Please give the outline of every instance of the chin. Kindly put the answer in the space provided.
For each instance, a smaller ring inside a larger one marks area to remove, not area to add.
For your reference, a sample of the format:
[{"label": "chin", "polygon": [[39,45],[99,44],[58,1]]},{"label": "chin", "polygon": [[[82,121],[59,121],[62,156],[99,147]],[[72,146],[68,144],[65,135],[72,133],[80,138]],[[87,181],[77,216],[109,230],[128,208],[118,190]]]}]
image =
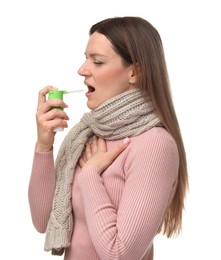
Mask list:
[{"label": "chin", "polygon": [[87,103],[87,107],[91,110],[95,110],[98,106],[97,106],[91,102],[89,100]]},{"label": "chin", "polygon": [[95,101],[92,99],[88,99],[87,103],[87,107],[91,110],[94,110],[100,106],[105,102],[109,99],[106,99],[102,100],[102,99]]}]

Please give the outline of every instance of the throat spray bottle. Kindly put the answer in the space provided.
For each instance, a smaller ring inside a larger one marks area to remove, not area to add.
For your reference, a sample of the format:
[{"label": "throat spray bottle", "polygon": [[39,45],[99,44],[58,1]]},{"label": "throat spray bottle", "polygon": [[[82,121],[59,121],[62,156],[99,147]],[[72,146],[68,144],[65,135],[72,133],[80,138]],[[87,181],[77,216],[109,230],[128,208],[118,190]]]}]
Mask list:
[{"label": "throat spray bottle", "polygon": [[[67,91],[65,90],[49,90],[48,95],[48,99],[56,99],[63,100],[63,95],[66,94],[71,93],[84,91],[82,90]],[[54,132],[63,131],[65,127],[59,126],[53,129]],[[63,108],[61,107],[51,107],[51,109],[56,109],[63,110]]]}]

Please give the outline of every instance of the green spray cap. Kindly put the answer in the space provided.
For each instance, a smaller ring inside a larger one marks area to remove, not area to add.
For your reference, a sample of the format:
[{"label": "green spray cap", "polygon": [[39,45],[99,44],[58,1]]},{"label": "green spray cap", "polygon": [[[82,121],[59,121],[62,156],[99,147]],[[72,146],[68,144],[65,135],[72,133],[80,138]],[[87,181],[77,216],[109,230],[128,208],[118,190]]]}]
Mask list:
[{"label": "green spray cap", "polygon": [[63,94],[64,94],[68,91],[60,90],[49,90],[48,95],[48,99],[58,99],[63,100]]},{"label": "green spray cap", "polygon": [[[64,94],[68,91],[60,90],[49,90],[48,95],[48,99],[56,99],[63,100],[63,94]],[[63,110],[63,108],[61,107],[51,107],[51,109],[57,108],[55,109]]]}]

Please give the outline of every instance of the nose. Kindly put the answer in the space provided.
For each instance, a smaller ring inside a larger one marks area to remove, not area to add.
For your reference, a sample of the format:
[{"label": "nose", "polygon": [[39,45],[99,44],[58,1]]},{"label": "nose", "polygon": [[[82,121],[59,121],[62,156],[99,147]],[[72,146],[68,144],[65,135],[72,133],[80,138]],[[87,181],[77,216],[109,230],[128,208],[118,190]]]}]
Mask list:
[{"label": "nose", "polygon": [[90,72],[87,65],[87,62],[86,62],[82,64],[78,70],[78,74],[81,76],[89,76],[90,74]]}]

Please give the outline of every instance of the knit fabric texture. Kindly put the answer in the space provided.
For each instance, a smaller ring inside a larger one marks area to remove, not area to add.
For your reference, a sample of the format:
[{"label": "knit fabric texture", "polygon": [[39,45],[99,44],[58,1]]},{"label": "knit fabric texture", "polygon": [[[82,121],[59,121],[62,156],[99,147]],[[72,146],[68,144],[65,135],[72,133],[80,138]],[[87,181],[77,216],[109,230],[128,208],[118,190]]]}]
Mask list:
[{"label": "knit fabric texture", "polygon": [[115,140],[138,135],[146,131],[155,126],[160,125],[160,121],[156,114],[154,113],[152,104],[144,97],[140,90],[136,89],[131,89],[108,100],[93,111],[85,113],[81,119],[68,133],[64,139],[58,152],[55,164],[56,186],[53,202],[52,209],[47,227],[44,248],[47,251],[51,251],[53,255],[62,255],[65,248],[70,246],[74,223],[71,199],[73,177],[75,169],[79,159],[84,151],[86,142],[91,142],[94,135],[101,137],[107,140]]}]

